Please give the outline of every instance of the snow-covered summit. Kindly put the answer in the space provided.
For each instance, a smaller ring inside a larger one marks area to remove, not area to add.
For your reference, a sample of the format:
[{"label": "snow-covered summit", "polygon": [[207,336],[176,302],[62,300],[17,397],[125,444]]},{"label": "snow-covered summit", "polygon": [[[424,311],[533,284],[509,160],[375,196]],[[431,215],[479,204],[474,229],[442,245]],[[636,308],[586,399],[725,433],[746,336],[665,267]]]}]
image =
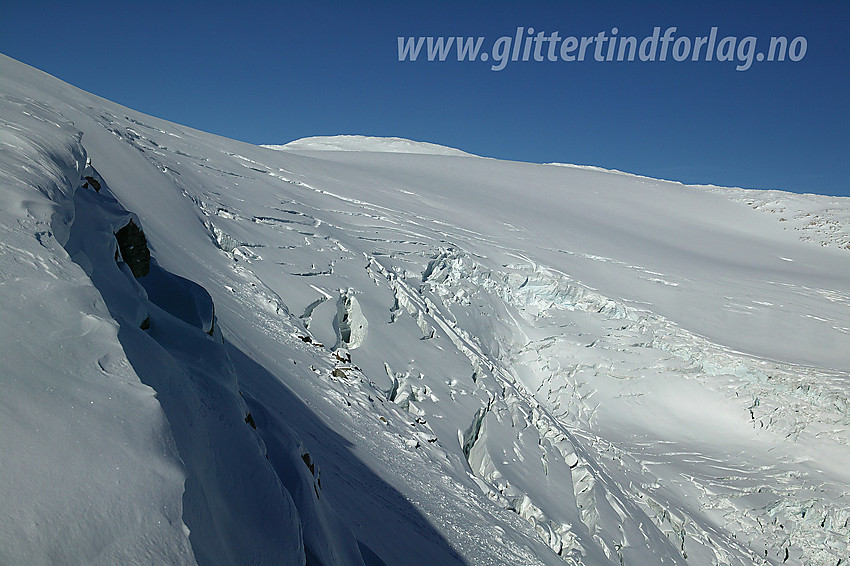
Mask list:
[{"label": "snow-covered summit", "polygon": [[283,145],[263,145],[262,147],[279,150],[326,151],[354,151],[400,153],[472,157],[473,155],[458,149],[427,142],[416,141],[395,137],[379,137],[356,135],[339,135],[335,136],[317,136],[298,139]]}]

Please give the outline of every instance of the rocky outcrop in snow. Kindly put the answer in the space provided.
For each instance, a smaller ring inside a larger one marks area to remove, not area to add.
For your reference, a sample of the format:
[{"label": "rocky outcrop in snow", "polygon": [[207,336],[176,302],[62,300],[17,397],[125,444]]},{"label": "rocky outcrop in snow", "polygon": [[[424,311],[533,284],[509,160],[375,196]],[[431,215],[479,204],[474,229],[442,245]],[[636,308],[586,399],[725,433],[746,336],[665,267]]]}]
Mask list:
[{"label": "rocky outcrop in snow", "polygon": [[129,267],[135,278],[143,277],[148,274],[150,270],[150,254],[144,234],[133,219],[130,219],[127,224],[118,230],[115,235],[120,253],[120,257]]}]

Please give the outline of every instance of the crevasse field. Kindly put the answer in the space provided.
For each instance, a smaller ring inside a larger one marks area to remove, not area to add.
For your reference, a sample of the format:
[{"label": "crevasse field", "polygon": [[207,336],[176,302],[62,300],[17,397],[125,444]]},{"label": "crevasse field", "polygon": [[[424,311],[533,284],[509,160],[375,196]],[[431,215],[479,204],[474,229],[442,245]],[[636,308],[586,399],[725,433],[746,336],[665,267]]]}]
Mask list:
[{"label": "crevasse field", "polygon": [[587,167],[498,161],[411,140],[338,136],[258,148],[139,114],[0,55],[0,564],[397,565],[845,565],[850,557],[850,199],[687,185]]}]

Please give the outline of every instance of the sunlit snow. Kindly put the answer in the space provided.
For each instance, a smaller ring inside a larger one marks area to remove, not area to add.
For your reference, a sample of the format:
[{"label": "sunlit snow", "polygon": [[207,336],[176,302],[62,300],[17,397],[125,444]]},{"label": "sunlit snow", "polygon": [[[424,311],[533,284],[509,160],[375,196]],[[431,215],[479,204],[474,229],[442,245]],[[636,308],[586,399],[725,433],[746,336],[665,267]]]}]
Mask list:
[{"label": "sunlit snow", "polygon": [[[825,565],[850,561],[850,200],[846,198],[689,186],[594,168],[505,162],[410,140],[341,136],[260,148],[136,113],[0,55],[0,564],[272,564]],[[122,240],[117,234],[132,221],[145,234]]]}]

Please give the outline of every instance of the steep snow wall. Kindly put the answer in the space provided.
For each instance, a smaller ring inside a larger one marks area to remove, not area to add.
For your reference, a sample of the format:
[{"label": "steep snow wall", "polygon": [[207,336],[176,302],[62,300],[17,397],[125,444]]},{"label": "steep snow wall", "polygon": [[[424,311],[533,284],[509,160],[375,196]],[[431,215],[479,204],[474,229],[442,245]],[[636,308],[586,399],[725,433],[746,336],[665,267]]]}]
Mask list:
[{"label": "steep snow wall", "polygon": [[9,564],[86,563],[90,564],[149,563],[195,564],[183,516],[183,484],[186,477],[167,419],[152,389],[141,381],[120,341],[120,328],[90,277],[90,263],[75,264],[62,246],[68,244],[75,221],[74,193],[80,185],[87,162],[79,131],[59,113],[4,80],[0,110],[3,127],[0,131],[0,316],[0,356],[3,362],[0,374],[0,499],[3,503],[0,518],[0,563]]},{"label": "steep snow wall", "polygon": [[3,318],[0,340],[4,361],[2,376],[2,500],[0,562],[10,563],[304,564],[363,564],[357,542],[320,494],[314,465],[296,434],[281,424],[264,441],[238,390],[238,377],[216,328],[213,300],[202,286],[164,270],[151,256],[140,219],[123,208],[88,159],[79,130],[57,113],[33,100],[4,93],[0,116],[4,119],[1,188],[3,241],[0,265]]}]

